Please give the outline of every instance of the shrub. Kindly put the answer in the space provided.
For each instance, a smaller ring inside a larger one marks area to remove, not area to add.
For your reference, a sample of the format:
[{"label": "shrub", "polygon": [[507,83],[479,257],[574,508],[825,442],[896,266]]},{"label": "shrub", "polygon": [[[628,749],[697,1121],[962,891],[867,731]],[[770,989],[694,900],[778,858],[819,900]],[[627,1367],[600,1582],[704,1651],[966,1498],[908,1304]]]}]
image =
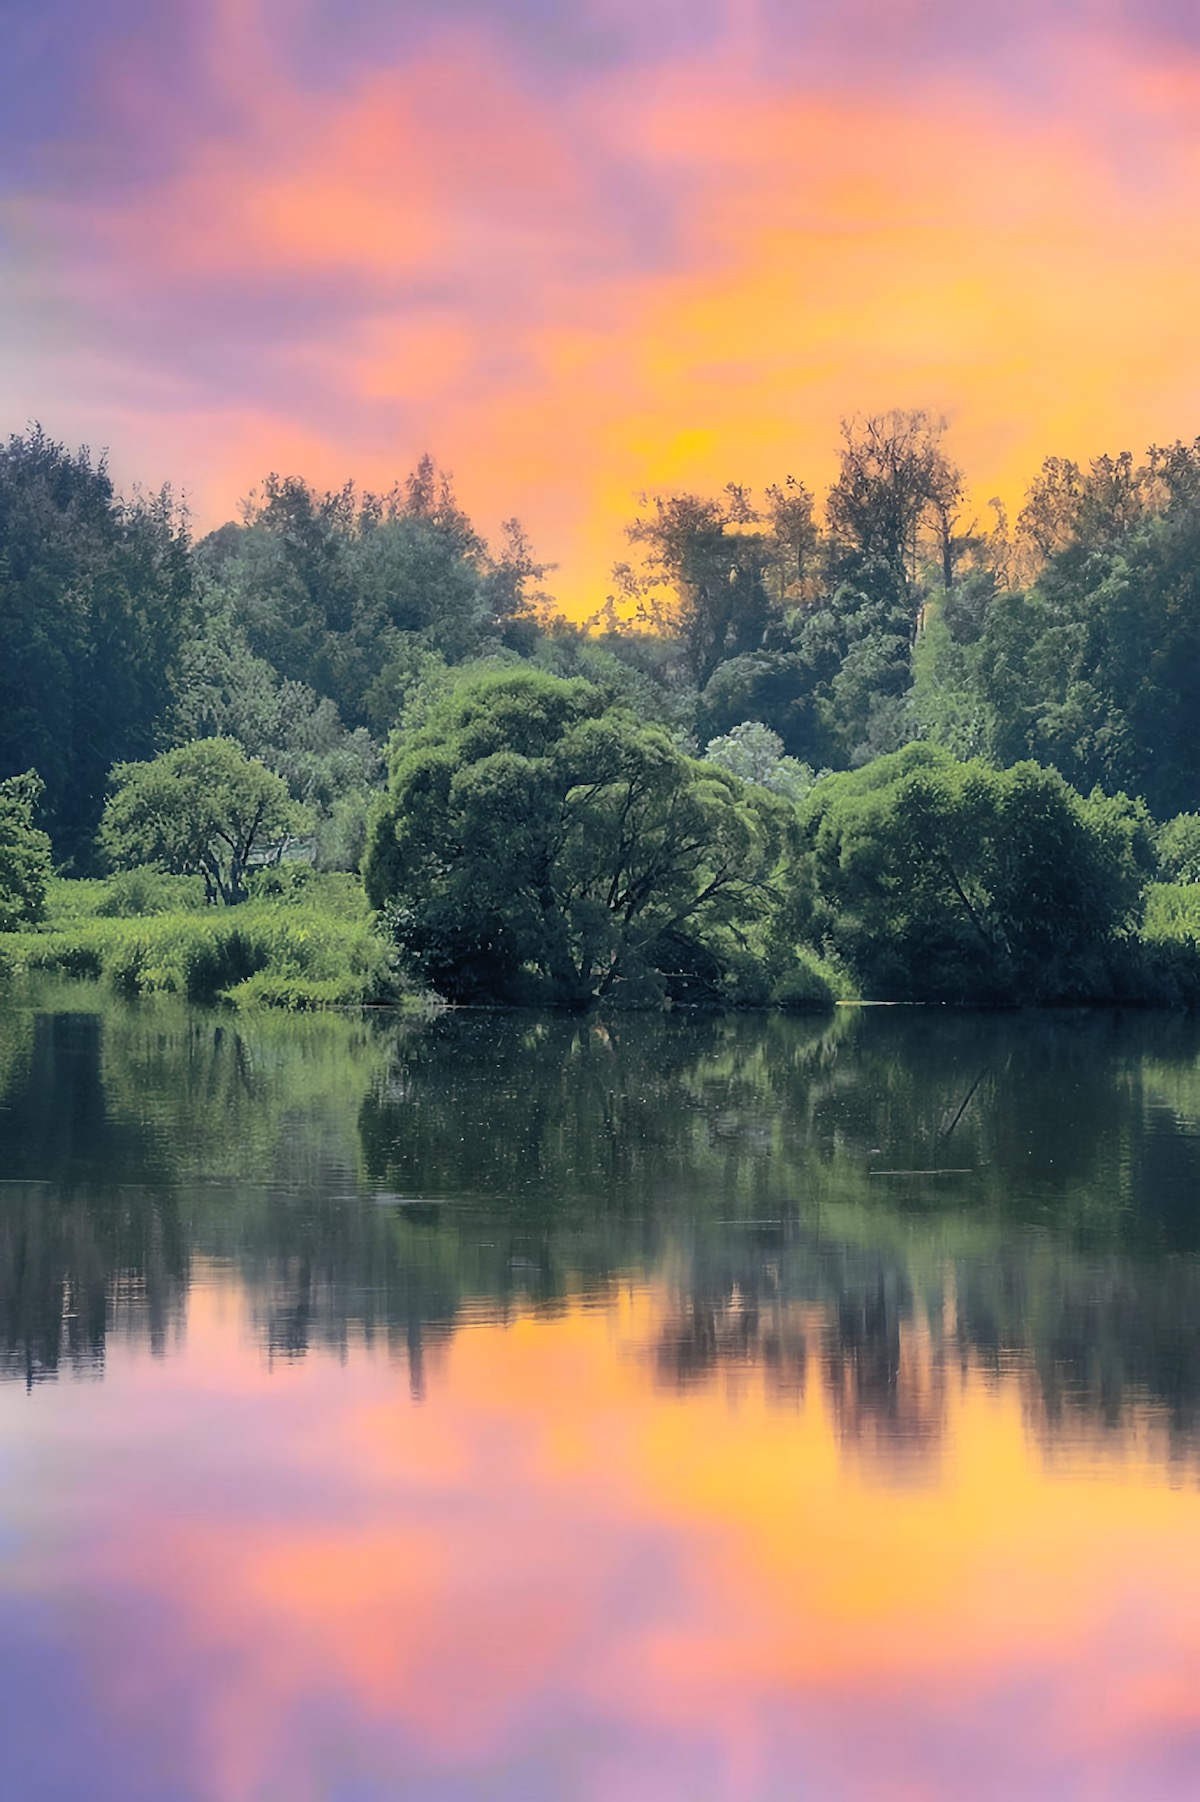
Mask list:
[{"label": "shrub", "polygon": [[1160,877],[1167,883],[1200,884],[1200,814],[1186,813],[1176,816],[1161,827],[1157,835],[1156,846]]},{"label": "shrub", "polygon": [[0,931],[11,931],[24,924],[33,924],[44,917],[47,882],[50,874],[50,839],[32,823],[45,786],[34,771],[0,780]]},{"label": "shrub", "polygon": [[855,772],[825,778],[801,813],[812,893],[807,930],[815,943],[825,937],[851,968],[867,994],[882,999],[942,999],[980,1002],[1101,998],[1113,992],[1117,966],[1135,937],[1146,875],[1152,864],[1150,825],[1143,807],[1122,797],[1080,796],[1056,772],[1027,762],[999,772],[979,762],[962,762],[930,744],[912,744]]},{"label": "shrub", "polygon": [[168,875],[150,866],[139,866],[118,873],[107,880],[93,909],[97,918],[139,918],[183,910],[197,910],[205,905],[202,878]]},{"label": "shrub", "polygon": [[307,863],[288,863],[270,864],[252,872],[248,880],[248,888],[251,898],[257,900],[280,900],[293,901],[305,894],[312,880],[313,870]]},{"label": "shrub", "polygon": [[833,961],[805,948],[798,948],[789,968],[775,980],[770,996],[771,1004],[788,1010],[813,1011],[827,1009],[838,1002],[855,998],[854,986],[846,972]]}]

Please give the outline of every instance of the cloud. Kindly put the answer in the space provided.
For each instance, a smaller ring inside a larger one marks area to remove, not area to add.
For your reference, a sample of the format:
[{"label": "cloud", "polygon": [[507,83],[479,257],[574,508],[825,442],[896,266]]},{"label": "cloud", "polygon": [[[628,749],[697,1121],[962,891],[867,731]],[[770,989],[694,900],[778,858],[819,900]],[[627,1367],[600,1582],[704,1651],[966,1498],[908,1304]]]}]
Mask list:
[{"label": "cloud", "polygon": [[0,205],[13,281],[0,326],[9,372],[0,394],[16,426],[32,406],[58,433],[111,443],[118,472],[184,480],[211,524],[271,465],[335,483],[349,473],[386,483],[427,447],[456,470],[464,499],[489,527],[516,511],[560,569],[559,590],[574,611],[596,606],[641,489],[831,475],[839,414],[900,404],[944,410],[979,494],[1017,493],[1044,453],[1081,454],[1195,432],[1200,386],[1191,347],[1200,276],[1192,222],[1200,191],[1200,56],[1190,10],[1162,5],[1136,27],[1124,6],[856,5],[799,10],[760,0],[645,12],[618,0],[565,11],[528,0],[427,9],[363,6],[341,28],[323,0],[192,0],[180,15],[188,75],[175,89],[162,32],[132,52],[111,41],[80,117],[104,153],[87,164],[66,120]]}]

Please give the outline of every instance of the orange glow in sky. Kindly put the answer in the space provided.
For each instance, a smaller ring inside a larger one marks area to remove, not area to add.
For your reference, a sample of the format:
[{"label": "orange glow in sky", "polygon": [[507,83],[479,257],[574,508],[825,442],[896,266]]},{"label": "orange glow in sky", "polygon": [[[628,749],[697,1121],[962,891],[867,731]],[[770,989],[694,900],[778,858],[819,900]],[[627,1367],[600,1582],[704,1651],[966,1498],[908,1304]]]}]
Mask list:
[{"label": "orange glow in sky", "polygon": [[[78,0],[50,0],[42,33],[19,38],[8,79],[50,96],[0,186],[0,403],[11,430],[38,416],[56,436],[110,446],[117,477],[185,486],[202,528],[220,523],[267,470],[386,486],[426,449],[454,471],[461,497],[487,532],[516,513],[557,573],[551,584],[567,611],[585,615],[602,602],[640,491],[802,477],[818,489],[831,478],[840,415],[899,406],[943,412],[981,507],[996,491],[1014,502],[1043,457],[1142,447],[1199,431],[1200,26],[1191,5],[934,3],[785,7],[763,0],[635,9],[621,0],[558,8],[530,0],[460,0],[444,9],[290,0],[186,0],[175,23],[138,34],[141,0],[83,9]],[[70,64],[75,24],[90,55]]]}]

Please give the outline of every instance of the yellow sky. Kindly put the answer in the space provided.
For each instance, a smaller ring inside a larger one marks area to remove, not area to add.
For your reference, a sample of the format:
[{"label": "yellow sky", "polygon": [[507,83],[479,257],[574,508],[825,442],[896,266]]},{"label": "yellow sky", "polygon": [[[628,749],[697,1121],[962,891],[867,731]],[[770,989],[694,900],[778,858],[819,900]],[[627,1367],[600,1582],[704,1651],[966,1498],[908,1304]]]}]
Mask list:
[{"label": "yellow sky", "polygon": [[520,515],[568,612],[585,615],[601,603],[641,491],[802,478],[818,490],[832,477],[840,416],[901,406],[943,413],[979,506],[997,491],[1014,504],[1044,455],[1141,448],[1200,430],[1199,53],[1194,44],[1107,30],[1099,13],[1072,27],[1060,6],[993,46],[977,3],[978,40],[950,59],[906,38],[889,61],[774,50],[767,10],[734,0],[719,31],[659,45],[648,24],[628,55],[552,61],[544,43],[519,45],[483,10],[426,32],[408,51],[349,60],[322,82],[265,0],[211,5],[197,94],[175,116],[143,70],[109,58],[102,77],[157,145],[126,178],[41,175],[0,196],[11,280],[0,313],[0,399],[14,428],[36,415],[57,435],[111,446],[117,475],[186,485],[202,527],[218,523],[270,468],[338,486],[348,476],[386,486],[426,449],[454,471],[462,498],[487,532]]}]

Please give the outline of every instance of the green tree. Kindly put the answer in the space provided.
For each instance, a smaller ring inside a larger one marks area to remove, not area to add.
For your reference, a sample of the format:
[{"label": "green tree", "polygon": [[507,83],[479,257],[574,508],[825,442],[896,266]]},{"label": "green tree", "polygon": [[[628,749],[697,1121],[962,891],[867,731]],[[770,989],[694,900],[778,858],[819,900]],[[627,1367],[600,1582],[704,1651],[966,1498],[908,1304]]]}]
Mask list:
[{"label": "green tree", "polygon": [[1076,541],[1050,559],[1033,591],[1000,595],[990,609],[978,648],[978,681],[993,718],[989,752],[1001,764],[1031,756],[1060,770],[1066,779],[1085,791],[1095,785],[1141,794],[1160,820],[1196,804],[1200,741],[1200,504],[1189,497],[1111,541]]},{"label": "green tree", "polygon": [[643,566],[639,571],[620,565],[616,575],[627,593],[639,600],[646,620],[677,639],[694,685],[702,690],[723,661],[751,653],[767,644],[784,615],[778,598],[771,593],[770,572],[790,559],[802,570],[808,553],[806,533],[796,515],[808,499],[806,491],[788,497],[776,489],[769,498],[770,519],[787,538],[778,538],[765,525],[743,488],[731,483],[720,500],[683,495],[656,498],[652,512],[627,528],[630,541],[642,548]]},{"label": "green tree", "polygon": [[205,632],[181,656],[177,701],[170,718],[171,736],[185,742],[208,736],[231,738],[248,754],[285,779],[292,797],[312,818],[319,865],[324,868],[357,868],[370,800],[383,781],[382,751],[364,728],[347,731],[335,703],[300,682],[282,679],[267,660],[254,655],[227,607],[209,614]]},{"label": "green tree", "polygon": [[121,500],[114,491],[103,459],[69,451],[36,427],[0,446],[0,778],[34,765],[46,782],[45,819],[59,859],[86,858],[101,810],[107,773],[114,761],[151,754],[171,699],[174,664],[192,626],[192,576],[187,527],[169,492]]},{"label": "green tree", "polygon": [[925,621],[911,650],[913,684],[905,702],[914,737],[928,739],[964,759],[987,754],[993,718],[977,679],[973,646],[957,639],[944,607],[934,604],[927,611]]},{"label": "green tree", "polygon": [[1156,844],[1160,875],[1164,881],[1192,884],[1200,882],[1200,813],[1186,813],[1178,815],[1163,825],[1157,835]]},{"label": "green tree", "polygon": [[740,723],[727,734],[710,740],[704,751],[704,759],[727,770],[741,780],[767,789],[795,803],[800,801],[812,787],[815,777],[810,767],[784,755],[782,738],[761,722],[751,720]]},{"label": "green tree", "polygon": [[654,984],[653,969],[700,945],[709,965],[720,966],[714,943],[723,930],[765,913],[789,850],[794,815],[787,804],[679,751],[662,728],[642,726],[621,710],[605,710],[603,694],[591,685],[527,670],[500,671],[461,683],[431,714],[421,730],[395,744],[389,792],[374,821],[363,873],[372,905],[388,911],[396,939],[425,980],[447,996],[544,997],[576,1005],[611,992],[615,985]]},{"label": "green tree", "polygon": [[283,779],[246,755],[232,739],[210,738],[180,746],[150,761],[120,764],[112,772],[113,792],[105,808],[100,833],[102,848],[115,869],[150,863],[174,874],[203,874],[208,901],[231,905],[245,899],[247,870],[254,854],[263,852],[297,823],[297,812]]},{"label": "green tree", "polygon": [[392,721],[391,700],[414,658],[435,656],[452,665],[502,647],[528,652],[539,630],[533,608],[543,574],[517,521],[506,521],[500,551],[491,551],[456,500],[448,477],[424,457],[410,476],[383,495],[358,490],[352,482],[323,494],[299,478],[271,475],[243,508],[243,523],[224,526],[198,546],[198,563],[217,611],[224,610],[253,655],[267,662],[278,676],[334,701],[348,727],[386,731]]},{"label": "green tree", "polygon": [[43,784],[36,772],[28,771],[0,782],[0,931],[11,931],[24,924],[36,923],[44,915],[46,882],[50,872],[50,839],[34,825],[34,814],[43,793]]},{"label": "green tree", "polygon": [[912,744],[857,771],[825,778],[814,791],[801,815],[815,900],[810,929],[823,935],[858,975],[865,994],[883,999],[1050,1000],[1113,993],[1121,942],[1135,928],[1153,855],[1146,812],[1123,797],[1080,796],[1055,772],[1027,762],[1002,772],[975,761],[961,763],[939,746]]}]

